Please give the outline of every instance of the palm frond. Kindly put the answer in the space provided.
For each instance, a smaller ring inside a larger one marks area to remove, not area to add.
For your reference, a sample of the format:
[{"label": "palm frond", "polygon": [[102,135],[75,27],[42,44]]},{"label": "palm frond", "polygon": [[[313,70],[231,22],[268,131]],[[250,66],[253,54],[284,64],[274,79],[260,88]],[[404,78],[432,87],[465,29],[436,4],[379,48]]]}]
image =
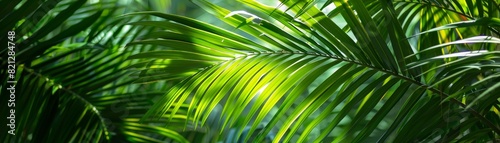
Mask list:
[{"label": "palm frond", "polygon": [[[144,142],[148,141],[161,142],[169,141],[188,142],[180,133],[181,129],[158,127],[165,122],[146,122],[139,125],[139,120],[153,103],[154,98],[164,94],[156,91],[165,90],[167,84],[160,84],[164,87],[158,88],[158,84],[136,84],[141,71],[128,66],[138,64],[138,61],[127,61],[128,57],[132,54],[155,49],[155,47],[130,48],[125,50],[124,45],[144,33],[148,33],[153,29],[146,27],[124,25],[129,21],[150,19],[146,17],[140,17],[112,19],[126,13],[137,10],[126,9],[125,3],[119,3],[115,1],[90,3],[85,0],[48,0],[37,3],[13,1],[7,3],[12,12],[2,11],[8,13],[0,21],[5,27],[1,29],[4,34],[11,30],[16,33],[13,41],[16,45],[15,50],[15,78],[9,80],[7,76],[2,76],[2,88],[15,87],[14,97],[8,90],[1,90],[2,100],[7,101],[12,98],[17,99],[11,108],[1,108],[0,113],[6,115],[15,110],[15,125],[12,129],[12,134],[1,134],[0,138],[5,142]],[[9,63],[7,55],[13,52],[3,48],[1,62],[3,67],[7,67]],[[7,75],[12,70],[2,69],[0,74]],[[2,35],[1,41],[7,43],[6,35]],[[8,124],[11,120],[2,120],[1,123]],[[184,122],[189,120],[181,117],[178,119]],[[169,84],[177,82],[174,78]],[[11,85],[11,81],[18,81]]]},{"label": "palm frond", "polygon": [[[475,140],[492,141],[500,132],[498,124],[498,108],[498,71],[498,57],[494,47],[497,42],[494,19],[467,25],[456,24],[460,19],[456,5],[450,10],[448,6],[428,7],[427,2],[406,4],[398,1],[391,3],[379,1],[333,1],[335,14],[326,14],[311,4],[315,1],[283,1],[280,9],[267,6],[248,0],[241,1],[256,13],[225,9],[206,1],[201,0],[194,2],[221,20],[252,36],[243,38],[234,33],[197,20],[154,12],[135,13],[162,17],[165,21],[142,21],[133,24],[164,28],[161,32],[146,35],[144,39],[133,42],[164,47],[169,50],[136,54],[131,57],[142,59],[195,61],[201,64],[213,63],[203,68],[193,67],[191,71],[199,71],[176,85],[151,109],[146,118],[166,116],[174,117],[183,103],[189,104],[186,115],[198,125],[205,127],[212,112],[220,114],[216,127],[210,126],[220,134],[236,140],[261,142],[270,136],[273,142],[305,141],[346,142],[380,141],[400,142],[423,141],[450,141],[467,140],[474,135]],[[482,16],[495,15],[496,11],[485,14],[484,7],[495,7],[495,1],[484,2],[483,10],[476,6],[468,7],[468,11],[479,11],[475,15]],[[330,18],[340,14],[348,25],[340,26]],[[485,36],[474,35],[474,27],[488,31]],[[486,45],[461,52],[459,47],[464,45],[474,47]],[[419,33],[416,42],[409,37]],[[445,17],[452,20],[441,20],[440,16]],[[458,30],[465,26],[470,30]],[[222,139],[215,136],[212,141]],[[167,66],[166,71],[174,69]]]}]

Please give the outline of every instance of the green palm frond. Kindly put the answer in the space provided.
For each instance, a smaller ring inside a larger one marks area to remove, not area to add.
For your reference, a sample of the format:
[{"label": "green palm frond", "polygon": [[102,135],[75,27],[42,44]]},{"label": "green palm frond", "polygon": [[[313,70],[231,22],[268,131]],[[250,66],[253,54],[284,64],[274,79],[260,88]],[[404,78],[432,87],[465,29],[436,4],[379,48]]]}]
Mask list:
[{"label": "green palm frond", "polygon": [[[498,19],[491,17],[499,14],[497,1],[481,1],[481,6],[476,4],[458,5],[456,1],[413,2],[409,1],[328,1],[325,5],[332,5],[334,9],[324,12],[314,6],[315,1],[283,1],[279,8],[268,6],[249,0],[242,0],[241,4],[248,6],[252,13],[239,10],[229,10],[206,1],[194,1],[201,7],[236,29],[224,30],[204,22],[184,17],[156,12],[142,12],[134,14],[156,16],[166,20],[134,22],[130,24],[156,27],[164,30],[146,34],[142,39],[129,44],[136,44],[159,46],[162,50],[140,53],[129,57],[133,59],[154,59],[147,65],[142,65],[145,73],[161,74],[160,69],[165,70],[166,78],[185,77],[181,82],[172,87],[150,111],[144,119],[148,121],[155,118],[167,116],[171,119],[178,115],[185,115],[194,121],[195,128],[207,127],[218,134],[205,138],[215,141],[237,142],[261,142],[270,138],[273,142],[412,142],[437,142],[474,141],[494,141],[499,135],[499,110],[498,35]],[[200,65],[200,67],[188,66],[179,69],[178,65],[184,62],[189,65]],[[468,24],[456,23],[477,18],[479,20]],[[246,37],[235,34],[236,30],[250,35]],[[345,21],[345,25],[337,24],[338,17]],[[186,103],[190,106],[181,109]],[[219,117],[214,119],[214,113]]]},{"label": "green palm frond", "polygon": [[[1,81],[0,101],[9,101],[15,95],[15,108],[10,101],[0,109],[0,115],[15,115],[15,130],[0,135],[2,142],[497,142],[500,137],[500,52],[500,18],[500,4],[494,0],[389,0],[279,0],[270,6],[253,0],[230,1],[225,4],[203,0],[192,1],[212,17],[191,18],[174,14],[163,13],[186,9],[182,1],[98,1],[76,0],[41,0],[29,1],[14,0],[0,2],[6,8],[0,9],[0,43],[15,43],[15,79],[9,79],[9,63],[10,48],[0,49]],[[183,14],[200,12],[189,7]],[[11,120],[0,120],[1,124],[8,125]],[[11,90],[15,84],[15,93]]]},{"label": "green palm frond", "polygon": [[[188,142],[180,133],[181,129],[158,127],[166,122],[146,122],[139,125],[139,120],[147,111],[153,103],[153,99],[162,95],[168,84],[172,84],[179,81],[174,79],[164,84],[136,84],[141,71],[129,66],[139,62],[128,60],[128,56],[141,52],[155,49],[156,47],[124,48],[125,44],[145,33],[152,31],[150,27],[124,25],[128,22],[149,19],[149,17],[120,18],[119,16],[128,12],[146,10],[148,7],[138,7],[134,10],[126,7],[127,4],[141,4],[136,2],[128,3],[122,3],[115,1],[89,3],[85,0],[43,0],[36,4],[24,1],[2,1],[1,4],[8,5],[7,11],[2,10],[2,33],[6,33],[11,30],[15,32],[15,61],[16,70],[15,79],[8,79],[8,74],[10,70],[2,68],[1,72],[2,89],[8,88],[15,85],[15,94],[12,98],[9,90],[1,90],[1,98],[4,102],[15,97],[15,107],[1,104],[10,107],[0,109],[0,115],[10,115],[11,109],[15,109],[15,126],[12,130],[13,135],[5,133],[0,135],[0,139],[4,142],[162,142],[169,141]],[[10,64],[7,57],[9,48],[1,49],[1,66],[6,67]],[[1,42],[6,43],[9,39],[2,34]],[[0,120],[1,124],[8,124],[11,120]],[[181,116],[177,118],[183,122],[189,121]],[[15,84],[8,82],[16,80]]]}]

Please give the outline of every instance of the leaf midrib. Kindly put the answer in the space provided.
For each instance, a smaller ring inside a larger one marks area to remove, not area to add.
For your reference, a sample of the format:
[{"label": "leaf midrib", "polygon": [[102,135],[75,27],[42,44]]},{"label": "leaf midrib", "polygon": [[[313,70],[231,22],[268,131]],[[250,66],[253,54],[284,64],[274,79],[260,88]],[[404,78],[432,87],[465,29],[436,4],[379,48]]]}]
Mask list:
[{"label": "leaf midrib", "polygon": [[[81,101],[86,105],[91,108],[92,112],[94,112],[97,116],[103,129],[106,136],[107,141],[108,140],[110,139],[109,135],[108,128],[105,123],[104,119],[100,113],[96,106],[95,106],[87,100],[82,96],[69,88],[57,83],[55,83],[50,86],[52,86],[59,85],[59,89],[61,89],[67,92],[71,95],[75,97]],[[38,72],[37,72],[33,69],[24,65],[22,65],[20,66],[28,72],[34,75],[39,78],[43,79],[47,79],[44,77],[48,77],[50,76],[45,76],[42,74]]]},{"label": "leaf midrib", "polygon": [[319,57],[324,57],[351,63],[362,66],[381,72],[388,74],[392,76],[411,83],[421,87],[424,87],[433,92],[440,95],[444,99],[450,99],[451,102],[456,104],[463,108],[472,114],[477,118],[484,123],[495,132],[500,135],[500,129],[497,127],[490,121],[484,117],[475,110],[471,108],[465,108],[468,106],[454,98],[448,98],[449,94],[430,86],[415,80],[411,78],[392,71],[383,69],[370,65],[362,63],[358,61],[332,55],[326,55],[328,54],[310,52],[308,53],[288,51],[263,51],[261,52],[256,52],[250,53],[244,56],[240,56],[229,60],[222,61],[214,65],[209,66],[206,67],[199,71],[198,73],[202,72],[216,66],[215,65],[219,65],[227,62],[241,58],[245,58],[249,56],[253,56],[277,54],[294,54]]}]

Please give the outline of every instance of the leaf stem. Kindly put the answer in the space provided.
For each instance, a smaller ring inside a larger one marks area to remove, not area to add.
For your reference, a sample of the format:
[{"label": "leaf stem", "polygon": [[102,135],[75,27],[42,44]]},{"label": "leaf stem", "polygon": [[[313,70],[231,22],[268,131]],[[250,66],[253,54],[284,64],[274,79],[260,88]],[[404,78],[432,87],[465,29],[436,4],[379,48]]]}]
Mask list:
[{"label": "leaf stem", "polygon": [[[109,133],[106,125],[104,119],[100,113],[94,105],[84,98],[79,94],[73,91],[72,90],[61,85],[59,85],[60,89],[61,89],[69,93],[73,96],[81,101],[86,105],[92,109],[92,113],[93,112],[96,114],[100,121],[101,126],[102,126],[107,140],[110,140]],[[40,78],[44,79],[44,76],[40,73],[36,72],[32,69],[28,67],[24,66],[22,67],[28,72]],[[53,84],[52,86],[54,86]]]}]

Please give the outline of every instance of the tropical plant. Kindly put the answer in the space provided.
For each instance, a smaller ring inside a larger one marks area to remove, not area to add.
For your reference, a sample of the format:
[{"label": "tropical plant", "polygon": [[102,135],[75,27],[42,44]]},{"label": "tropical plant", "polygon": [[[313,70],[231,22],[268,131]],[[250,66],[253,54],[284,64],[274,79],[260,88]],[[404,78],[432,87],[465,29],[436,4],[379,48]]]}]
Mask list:
[{"label": "tropical plant", "polygon": [[[160,142],[166,139],[181,142],[188,142],[178,133],[166,128],[154,125],[159,123],[155,122],[139,124],[139,120],[147,111],[151,105],[153,98],[162,95],[168,87],[168,82],[161,84],[142,84],[137,81],[139,72],[131,70],[126,70],[128,66],[138,62],[127,59],[129,55],[155,49],[147,46],[140,49],[132,47],[125,48],[125,44],[154,29],[150,27],[132,26],[126,24],[132,21],[151,19],[149,17],[133,18],[118,18],[122,14],[139,11],[154,11],[144,2],[132,1],[128,2],[116,1],[58,0],[51,0],[23,1],[0,1],[2,6],[1,15],[0,42],[9,47],[1,49],[1,94],[2,106],[0,113],[3,118],[0,122],[3,126],[0,142],[149,142],[153,141]],[[133,4],[137,7],[126,7]]]},{"label": "tropical plant", "polygon": [[203,0],[196,0],[196,4],[226,23],[236,28],[224,29],[195,19],[157,12],[140,12],[132,15],[156,16],[166,20],[135,22],[131,24],[156,27],[165,30],[150,33],[128,45],[152,45],[164,47],[164,50],[141,53],[128,57],[132,59],[156,59],[143,67],[151,74],[167,74],[166,80],[178,77],[186,77],[183,81],[172,87],[143,119],[147,121],[168,117],[173,120],[182,115],[184,119],[189,119],[186,125],[202,128],[214,134],[205,138],[211,141],[242,142],[261,142],[269,139],[275,142],[468,142],[496,142],[500,135],[499,122],[500,89],[499,56],[499,3],[493,0],[473,1],[464,0],[410,1],[351,0],[347,1],[281,0],[279,6],[268,6],[252,0],[240,0],[248,9],[227,9]]},{"label": "tropical plant", "polygon": [[[411,0],[399,1],[351,0],[347,1],[283,0],[276,6],[269,6],[253,0],[241,0],[236,3],[248,7],[244,9],[228,9],[204,0],[194,0],[198,6],[234,28],[229,28],[178,15],[158,12],[169,1],[101,1],[39,0],[32,3],[25,1],[0,1],[3,6],[0,33],[15,30],[16,84],[9,82],[8,58],[9,48],[1,51],[1,101],[12,99],[10,91],[5,89],[15,84],[15,107],[1,108],[0,114],[8,116],[11,109],[15,109],[15,137],[3,132],[0,139],[6,142],[263,142],[497,142],[500,137],[500,96],[499,49],[500,6],[496,0]],[[11,37],[7,35],[0,35],[0,43],[8,43]],[[0,120],[1,124],[8,124],[9,120]],[[136,9],[126,5],[140,5]]]}]

